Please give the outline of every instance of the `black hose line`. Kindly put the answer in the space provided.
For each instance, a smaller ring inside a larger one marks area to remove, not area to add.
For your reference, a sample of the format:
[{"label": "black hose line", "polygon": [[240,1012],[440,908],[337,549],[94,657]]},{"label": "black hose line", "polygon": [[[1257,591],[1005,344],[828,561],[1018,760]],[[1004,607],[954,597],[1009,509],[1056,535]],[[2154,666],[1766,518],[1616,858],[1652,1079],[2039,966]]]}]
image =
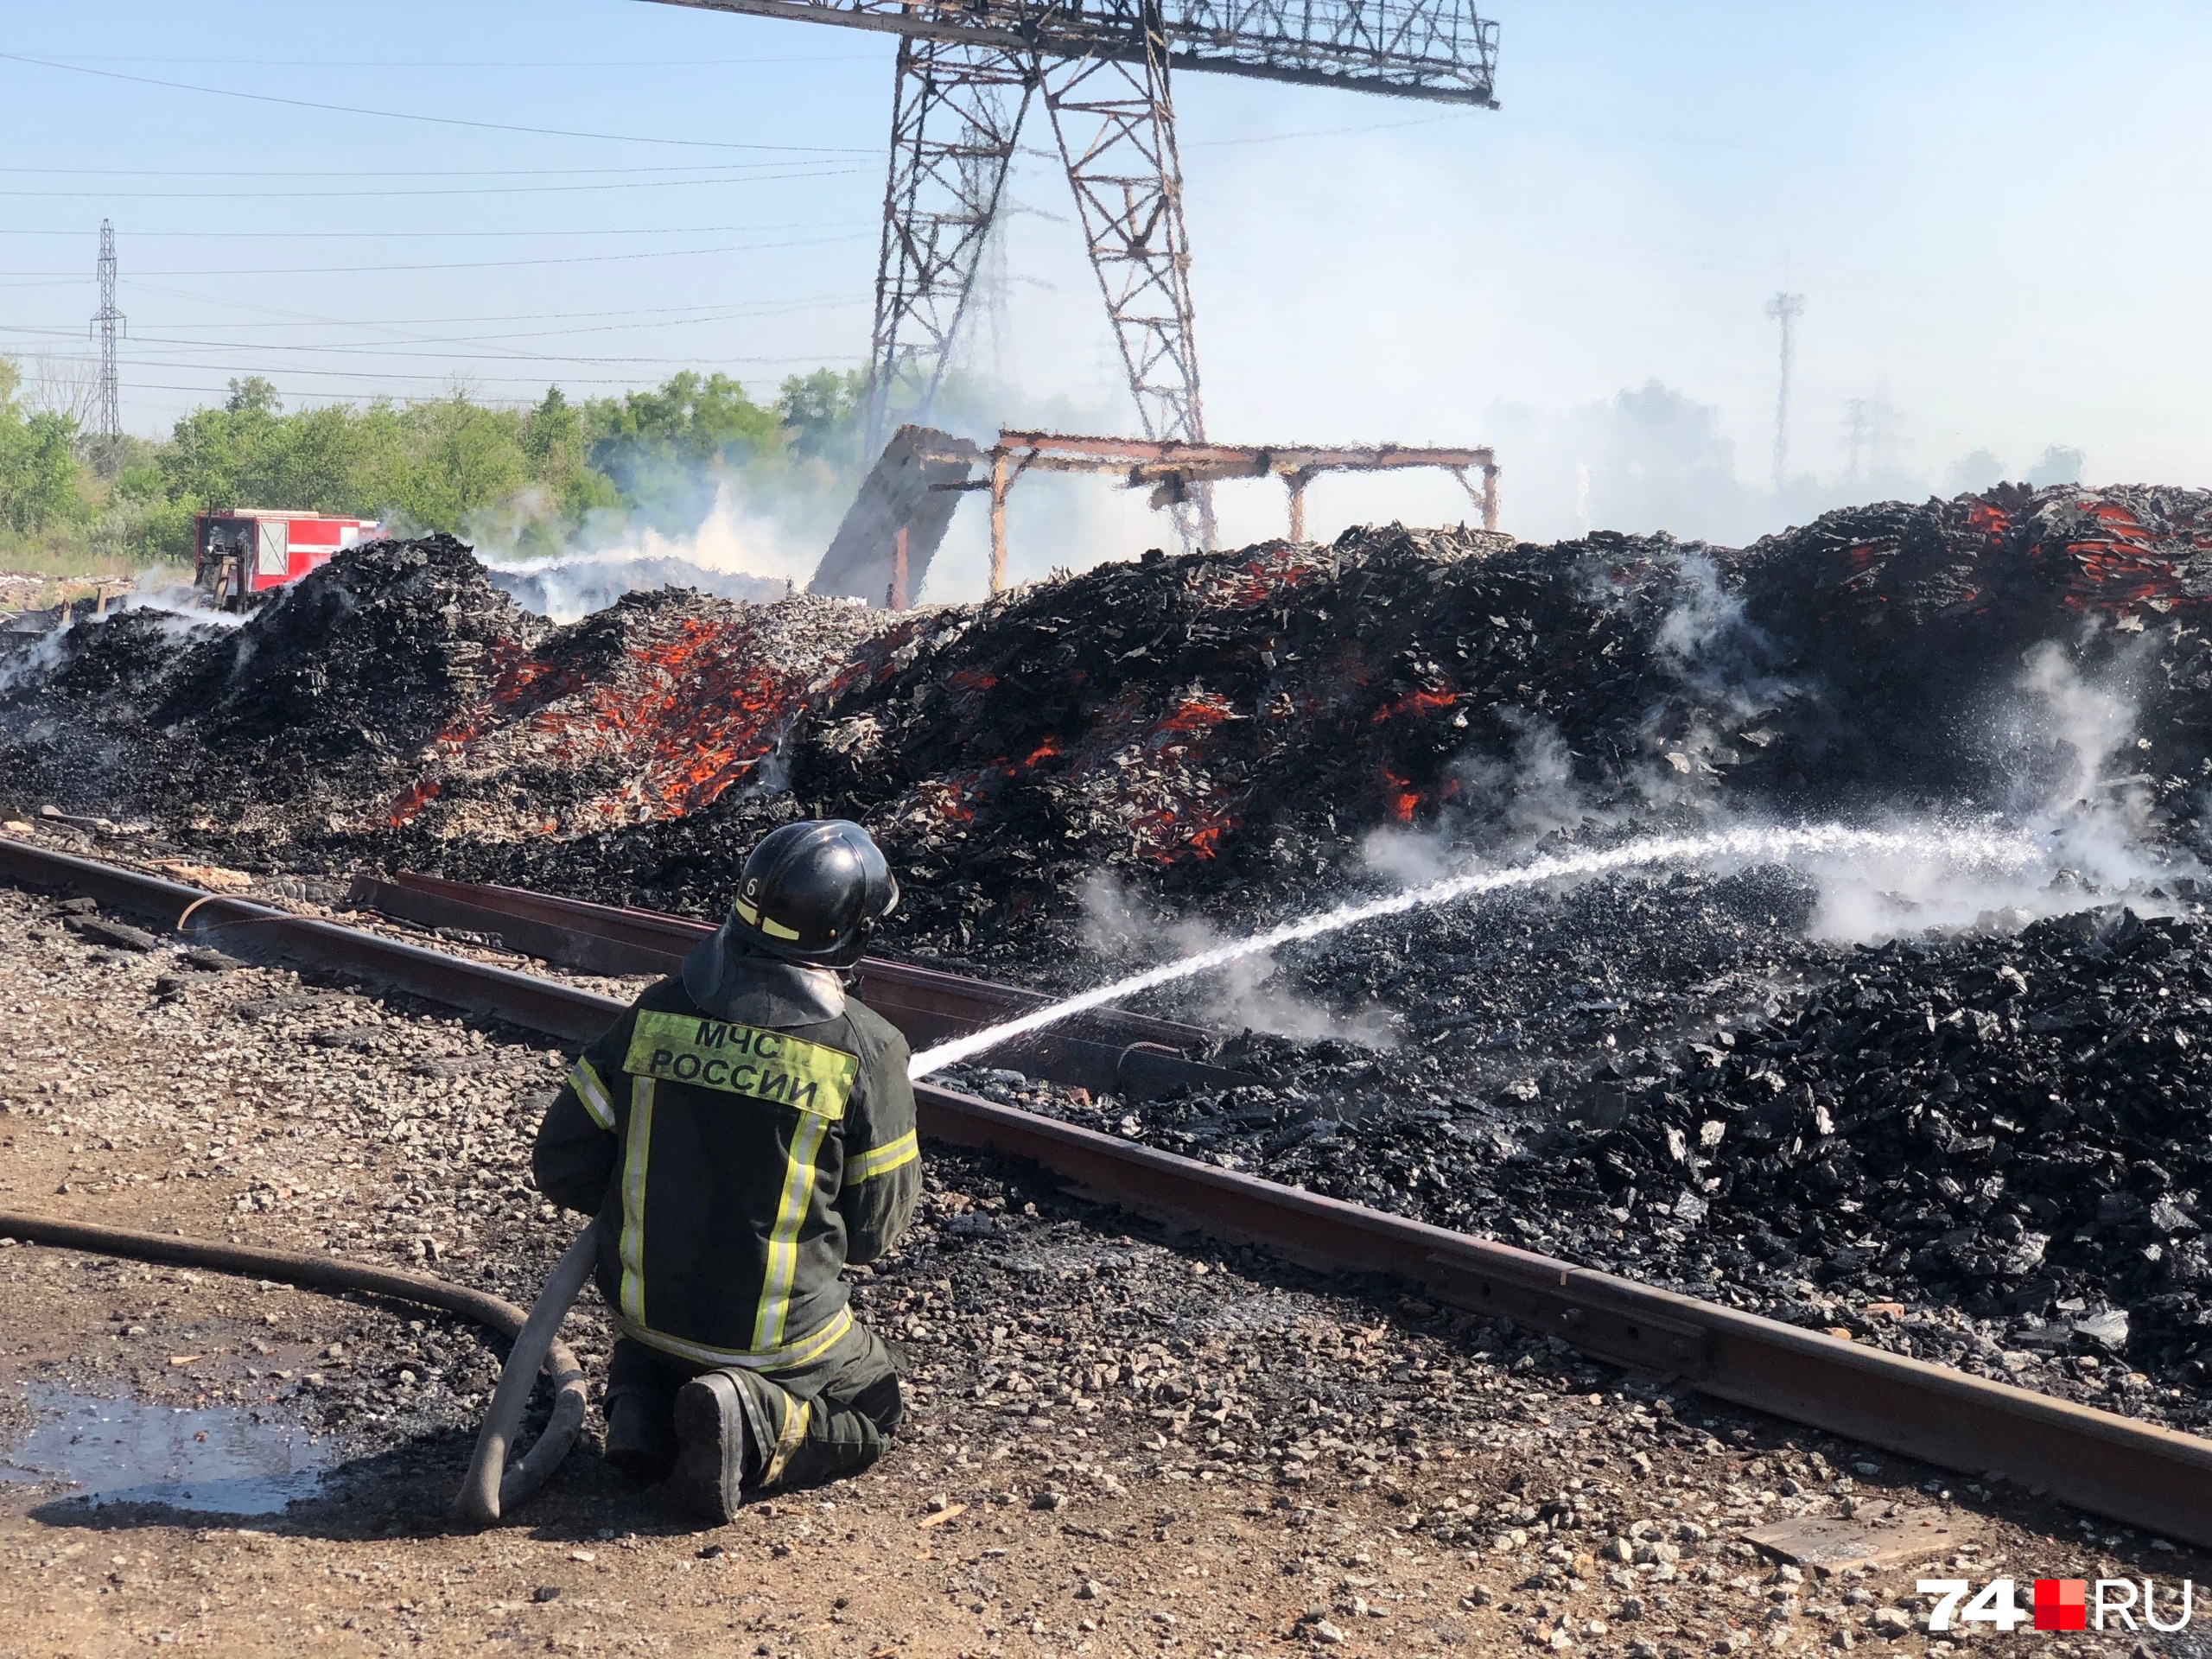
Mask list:
[{"label": "black hose line", "polygon": [[[0,1210],[0,1236],[28,1243],[259,1277],[319,1291],[371,1293],[465,1317],[522,1347],[528,1319],[522,1310],[499,1297],[425,1274],[320,1255],[126,1230],[53,1217]],[[582,1427],[586,1402],[583,1373],[572,1351],[551,1337],[542,1319],[529,1347],[543,1341],[543,1367],[555,1394],[550,1420],[525,1457],[500,1472],[513,1424],[508,1422],[496,1462],[486,1469],[483,1446],[457,1508],[467,1518],[488,1522],[534,1493],[558,1468]],[[503,1377],[500,1393],[516,1419],[528,1394]]]}]

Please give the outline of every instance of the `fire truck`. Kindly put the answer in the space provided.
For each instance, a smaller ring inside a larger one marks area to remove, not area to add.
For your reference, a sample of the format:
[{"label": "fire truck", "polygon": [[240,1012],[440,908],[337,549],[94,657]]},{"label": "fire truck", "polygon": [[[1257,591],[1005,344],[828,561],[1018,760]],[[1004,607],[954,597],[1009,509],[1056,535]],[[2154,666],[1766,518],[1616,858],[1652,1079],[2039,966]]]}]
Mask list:
[{"label": "fire truck", "polygon": [[270,591],[295,581],[323,564],[341,550],[376,538],[381,527],[377,521],[347,517],[240,507],[199,515],[194,523],[194,585],[218,608],[243,612]]}]

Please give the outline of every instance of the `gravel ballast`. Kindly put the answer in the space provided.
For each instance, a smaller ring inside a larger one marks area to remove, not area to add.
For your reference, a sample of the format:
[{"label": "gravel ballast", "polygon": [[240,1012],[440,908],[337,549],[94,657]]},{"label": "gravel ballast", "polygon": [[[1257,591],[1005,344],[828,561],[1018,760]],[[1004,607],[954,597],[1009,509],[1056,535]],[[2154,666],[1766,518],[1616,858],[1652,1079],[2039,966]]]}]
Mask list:
[{"label": "gravel ballast", "polygon": [[[1813,1649],[1871,1634],[1875,1614],[1910,1599],[1910,1565],[1826,1580],[1777,1567],[1736,1534],[1792,1514],[1929,1505],[1986,1518],[1974,1561],[2041,1560],[2073,1519],[2017,1488],[1985,1497],[1950,1478],[1582,1363],[1544,1340],[1239,1252],[1170,1241],[1058,1193],[1033,1171],[932,1152],[923,1222],[889,1262],[854,1276],[861,1312],[910,1355],[917,1426],[879,1470],[850,1487],[775,1499],[707,1535],[612,1478],[587,1443],[517,1533],[459,1535],[442,1515],[497,1357],[446,1319],[59,1251],[0,1250],[0,1286],[20,1316],[13,1380],[257,1410],[338,1438],[347,1460],[325,1494],[244,1532],[143,1511],[99,1590],[51,1532],[104,1524],[29,1488],[0,1541],[20,1567],[0,1598],[15,1629],[171,1635],[269,1651],[320,1626],[342,1652],[402,1641],[442,1652],[493,1638],[620,1649],[626,1630],[760,1643],[772,1654],[856,1651],[1088,1653],[1270,1650],[1283,1642],[1351,1651],[1492,1650],[1505,1643],[1625,1656]],[[26,1041],[0,1063],[10,1205],[419,1264],[526,1301],[570,1230],[527,1188],[525,1148],[562,1057],[509,1033],[270,967],[194,970],[174,947],[121,952],[71,931],[54,900],[0,890],[0,1000]],[[2175,1567],[2176,1559],[2116,1529],[2063,1548]],[[588,1295],[569,1332],[594,1361],[606,1331]],[[114,1064],[124,1033],[152,1064]]]}]

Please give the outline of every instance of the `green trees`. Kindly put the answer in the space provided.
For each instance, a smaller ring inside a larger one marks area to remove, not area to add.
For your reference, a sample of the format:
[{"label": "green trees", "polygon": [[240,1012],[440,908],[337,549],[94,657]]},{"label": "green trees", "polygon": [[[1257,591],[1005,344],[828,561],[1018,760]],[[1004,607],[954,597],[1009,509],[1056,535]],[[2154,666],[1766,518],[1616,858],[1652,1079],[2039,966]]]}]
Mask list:
[{"label": "green trees", "polygon": [[276,387],[257,376],[232,380],[224,401],[178,419],[165,443],[130,442],[98,477],[72,421],[20,406],[16,367],[0,359],[0,543],[64,531],[139,558],[189,558],[193,517],[202,511],[235,506],[275,507],[379,518],[404,532],[444,530],[532,551],[553,552],[594,517],[640,520],[664,531],[684,531],[705,517],[724,482],[805,483],[835,494],[857,465],[860,376],[826,369],[786,380],[773,406],[759,404],[728,374],[684,371],[656,388],[573,404],[556,385],[531,408],[492,407],[458,385],[444,397],[405,404],[332,404],[288,412]]},{"label": "green trees", "polygon": [[75,421],[60,413],[28,411],[18,401],[22,374],[13,362],[0,359],[0,526],[19,533],[44,531],[83,518],[84,503],[79,490],[79,464],[74,452]]},{"label": "green trees", "polygon": [[594,400],[585,407],[588,464],[617,487],[627,505],[658,530],[676,532],[699,522],[710,508],[721,480],[743,472],[757,457],[781,451],[785,438],[774,412],[753,403],[739,383],[719,372],[704,377],[685,370],[655,391],[631,391],[617,398]]},{"label": "green trees", "polygon": [[857,462],[866,376],[858,370],[841,372],[823,368],[805,376],[790,376],[781,385],[776,411],[790,439],[791,448],[800,455],[844,467]]}]

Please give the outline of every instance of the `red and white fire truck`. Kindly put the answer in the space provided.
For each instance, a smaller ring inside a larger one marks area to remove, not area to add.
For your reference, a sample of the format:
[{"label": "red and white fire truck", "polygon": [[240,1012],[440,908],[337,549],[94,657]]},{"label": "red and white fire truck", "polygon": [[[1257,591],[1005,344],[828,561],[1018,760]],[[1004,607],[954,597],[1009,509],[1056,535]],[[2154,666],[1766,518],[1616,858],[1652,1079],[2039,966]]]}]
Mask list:
[{"label": "red and white fire truck", "polygon": [[377,537],[381,527],[377,521],[347,517],[241,507],[198,515],[195,523],[194,583],[219,608],[243,611],[266,593],[303,576],[343,550]]}]

